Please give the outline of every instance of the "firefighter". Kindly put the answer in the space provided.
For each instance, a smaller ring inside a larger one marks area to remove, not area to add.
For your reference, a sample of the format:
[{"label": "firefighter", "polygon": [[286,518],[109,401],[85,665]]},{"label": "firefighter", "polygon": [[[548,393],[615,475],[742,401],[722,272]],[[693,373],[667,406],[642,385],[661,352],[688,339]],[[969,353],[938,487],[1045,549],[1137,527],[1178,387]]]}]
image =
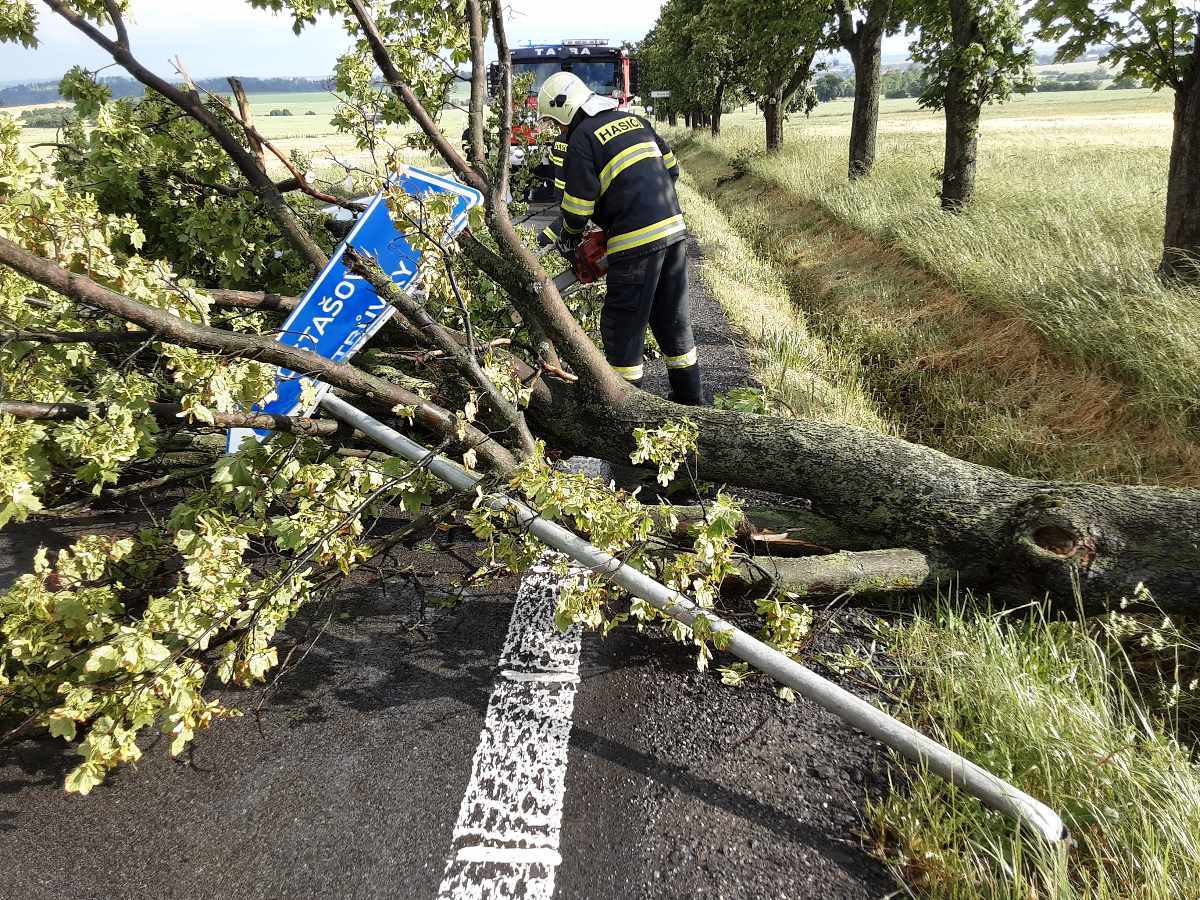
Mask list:
[{"label": "firefighter", "polygon": [[649,325],[665,356],[673,401],[694,406],[703,403],[700,370],[689,316],[686,259],[686,228],[674,186],[680,169],[670,148],[643,117],[618,109],[618,101],[593,93],[580,78],[567,71],[551,74],[538,93],[538,116],[559,123],[562,138],[555,145],[551,160],[560,166],[556,187],[562,188],[561,217],[538,236],[542,246],[554,243],[559,252],[572,261],[589,219],[606,233],[608,256],[607,293],[601,312],[601,332],[606,358],[618,374],[637,387],[642,383],[645,333]]}]

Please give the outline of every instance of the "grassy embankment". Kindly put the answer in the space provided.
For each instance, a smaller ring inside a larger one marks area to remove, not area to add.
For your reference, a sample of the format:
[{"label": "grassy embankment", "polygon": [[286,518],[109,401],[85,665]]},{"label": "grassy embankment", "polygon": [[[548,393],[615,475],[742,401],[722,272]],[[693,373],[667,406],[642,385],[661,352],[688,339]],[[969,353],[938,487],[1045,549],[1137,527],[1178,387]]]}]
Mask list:
[{"label": "grassy embankment", "polygon": [[910,438],[1029,477],[1200,484],[1200,292],[1166,291],[1152,272],[1161,237],[1169,116],[1166,99],[1138,91],[1097,92],[1075,101],[1051,94],[1011,104],[984,122],[978,203],[963,216],[947,217],[936,208],[934,171],[940,163],[940,119],[904,101],[885,101],[877,174],[866,184],[849,185],[843,176],[848,103],[831,103],[829,112],[789,125],[786,148],[773,159],[755,158],[762,127],[735,114],[719,142],[698,136],[684,150],[694,184],[725,213],[736,230],[782,271],[794,301],[821,335],[863,361],[865,382],[884,412]]},{"label": "grassy embankment", "polygon": [[[1200,484],[1195,424],[1200,393],[1200,297],[1194,292],[1164,290],[1150,275],[1158,247],[1169,122],[1167,99],[1139,91],[1034,97],[989,114],[983,134],[978,205],[963,216],[946,217],[935,208],[941,121],[906,102],[884,102],[880,167],[870,182],[851,186],[844,181],[848,104],[830,104],[811,120],[792,123],[784,149],[774,160],[747,156],[761,142],[761,122],[734,115],[722,139],[678,140],[687,172],[680,191],[692,226],[708,251],[703,272],[744,337],[770,395],[783,369],[791,383],[820,385],[783,408],[903,435],[974,460],[1041,477]],[[939,780],[913,776],[870,812],[870,839],[914,892],[936,897],[1177,897],[1193,895],[1200,876],[1200,777],[1190,744],[1188,680],[1194,677],[1195,642],[1172,623],[1127,620],[1049,621],[1037,610],[996,615],[970,598],[929,598],[918,614],[882,631],[899,677],[887,680],[900,715],[1063,812],[1077,843],[1064,853],[1047,851]]]}]

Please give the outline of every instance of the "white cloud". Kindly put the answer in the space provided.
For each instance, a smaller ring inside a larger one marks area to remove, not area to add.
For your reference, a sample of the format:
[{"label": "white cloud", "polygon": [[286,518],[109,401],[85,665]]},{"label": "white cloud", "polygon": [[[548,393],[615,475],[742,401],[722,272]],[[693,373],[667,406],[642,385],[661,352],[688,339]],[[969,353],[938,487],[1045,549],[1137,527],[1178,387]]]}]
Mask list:
[{"label": "white cloud", "polygon": [[662,5],[662,0],[607,0],[601,3],[569,3],[552,0],[512,0],[508,31],[510,46],[518,46],[526,42],[539,43],[554,43],[573,38],[605,38],[618,42],[622,40],[639,40],[652,26]]},{"label": "white cloud", "polygon": [[[251,8],[245,0],[135,0],[130,18],[131,37],[137,56],[161,75],[174,74],[168,60],[180,54],[194,77],[233,75],[328,75],[338,54],[347,47],[347,39],[338,21],[326,19],[297,38],[292,32],[290,18]],[[607,38],[615,42],[640,39],[654,23],[663,0],[606,0],[600,3],[574,3],[561,0],[510,0],[508,22],[510,44],[554,43],[573,38]],[[0,80],[56,78],[75,63],[97,68],[112,60],[61,19],[42,7],[39,34],[42,44],[36,51],[0,44]]]}]

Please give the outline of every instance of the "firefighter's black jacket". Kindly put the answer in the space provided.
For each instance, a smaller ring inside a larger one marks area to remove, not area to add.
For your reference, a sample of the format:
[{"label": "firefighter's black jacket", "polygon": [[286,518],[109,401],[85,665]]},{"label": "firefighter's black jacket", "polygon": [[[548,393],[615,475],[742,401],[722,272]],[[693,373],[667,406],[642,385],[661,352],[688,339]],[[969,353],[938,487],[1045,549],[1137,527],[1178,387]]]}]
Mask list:
[{"label": "firefighter's black jacket", "polygon": [[646,118],[614,108],[586,118],[573,128],[566,143],[556,142],[551,159],[560,169],[555,184],[563,190],[560,220],[543,231],[542,242],[553,242],[561,232],[580,235],[590,219],[606,233],[610,258],[639,256],[686,239],[685,227],[674,184],[680,169],[668,144],[656,133]]}]

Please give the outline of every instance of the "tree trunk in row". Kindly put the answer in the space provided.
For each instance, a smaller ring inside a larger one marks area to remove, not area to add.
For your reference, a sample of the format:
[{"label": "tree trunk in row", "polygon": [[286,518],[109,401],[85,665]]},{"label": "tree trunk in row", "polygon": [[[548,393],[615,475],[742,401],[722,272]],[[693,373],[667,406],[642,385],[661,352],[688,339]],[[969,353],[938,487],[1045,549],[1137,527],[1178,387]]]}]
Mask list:
[{"label": "tree trunk in row", "polygon": [[875,162],[881,85],[881,62],[882,44],[891,3],[881,1],[871,5],[864,20],[855,28],[852,22],[844,21],[840,33],[842,46],[850,53],[855,73],[855,89],[849,149],[849,179],[854,180],[869,175]]},{"label": "tree trunk in row", "polygon": [[721,132],[721,123],[722,109],[725,89],[725,85],[724,81],[718,81],[715,92],[711,110],[711,134],[715,137],[719,136]]},{"label": "tree trunk in row", "polygon": [[766,131],[765,142],[767,152],[777,151],[783,144],[783,131],[784,113],[782,91],[780,90],[765,98],[763,105]]},{"label": "tree trunk in row", "polygon": [[941,207],[948,211],[959,211],[969,204],[974,194],[977,164],[978,132],[981,108],[976,104],[947,97],[945,108],[946,131],[941,194]]},{"label": "tree trunk in row", "polygon": [[[944,109],[946,125],[945,150],[942,174],[941,207],[948,211],[959,211],[969,203],[974,193],[977,161],[978,131],[982,104],[968,97],[968,76],[961,64],[950,67],[945,92]],[[975,40],[978,29],[978,9],[964,0],[953,0],[950,4],[952,21],[953,45],[958,52],[965,52]]]},{"label": "tree trunk in row", "polygon": [[810,80],[816,53],[816,45],[811,49],[805,50],[793,69],[779,81],[775,82],[762,101],[766,123],[766,150],[773,153],[783,145],[783,128],[787,113],[787,108],[796,94]]},{"label": "tree trunk in row", "polygon": [[1182,83],[1176,87],[1174,107],[1174,126],[1168,178],[1164,250],[1159,270],[1164,277],[1200,281],[1200,30],[1197,31],[1189,72]]},{"label": "tree trunk in row", "polygon": [[962,586],[988,590],[1005,601],[1023,602],[1048,596],[1071,610],[1077,584],[1089,609],[1101,609],[1107,601],[1130,596],[1143,581],[1166,610],[1196,610],[1200,605],[1200,492],[1137,486],[1110,486],[1032,481],[951,457],[935,450],[850,426],[750,415],[728,410],[682,407],[641,392],[633,392],[618,406],[586,402],[569,386],[555,384],[548,397],[540,393],[531,409],[537,427],[563,449],[624,463],[633,449],[632,430],[687,416],[699,426],[698,477],[706,481],[749,487],[810,500],[814,514],[879,536],[878,547],[902,547],[920,552],[934,573],[955,573]]}]

